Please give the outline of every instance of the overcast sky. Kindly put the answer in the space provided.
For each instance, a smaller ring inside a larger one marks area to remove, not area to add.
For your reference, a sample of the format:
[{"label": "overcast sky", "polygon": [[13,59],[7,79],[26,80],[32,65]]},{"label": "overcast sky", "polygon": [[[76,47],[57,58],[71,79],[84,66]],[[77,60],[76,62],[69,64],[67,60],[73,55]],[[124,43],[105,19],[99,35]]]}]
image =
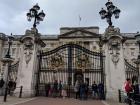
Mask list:
[{"label": "overcast sky", "polygon": [[[37,27],[40,33],[45,34],[59,34],[59,31],[60,27],[79,27],[79,14],[81,18],[81,21],[80,26],[88,27],[89,26],[98,26],[100,29],[100,33],[103,33],[105,29],[108,25],[105,20],[101,20],[99,14],[98,14],[102,7],[105,7],[105,2],[106,4],[107,0],[0,0],[0,5],[1,9],[0,16],[0,33],[10,34],[11,33],[20,35],[24,34],[26,29],[30,29],[32,27],[33,21],[32,22],[28,22],[26,16],[26,14],[32,6],[38,3],[41,8],[42,9],[43,9],[46,15],[44,21],[40,23]],[[117,6],[121,11],[120,18],[115,20],[113,16],[113,25],[120,28],[121,32],[129,32],[127,33],[140,31],[140,20],[139,22],[140,16],[140,11],[139,13],[140,7],[140,0],[112,0],[115,6]]]}]

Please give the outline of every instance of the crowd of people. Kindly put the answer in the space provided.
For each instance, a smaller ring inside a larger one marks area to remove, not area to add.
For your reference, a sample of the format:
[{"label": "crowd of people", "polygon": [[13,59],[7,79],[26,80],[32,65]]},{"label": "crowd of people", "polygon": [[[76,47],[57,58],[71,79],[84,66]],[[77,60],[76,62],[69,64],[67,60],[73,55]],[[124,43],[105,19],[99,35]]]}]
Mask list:
[{"label": "crowd of people", "polygon": [[55,80],[54,83],[48,83],[45,85],[46,97],[50,96],[51,97],[61,97],[65,98],[67,95],[67,89],[68,87],[66,83],[62,83],[62,81],[59,82],[59,84],[57,80]]},{"label": "crowd of people", "polygon": [[104,84],[102,83],[96,84],[95,81],[93,82],[92,86],[89,86],[89,85],[88,81],[85,81],[85,82],[82,80],[76,80],[75,83],[74,87],[70,90],[72,91],[68,91],[68,86],[69,88],[68,84],[64,83],[61,82],[63,81],[59,81],[59,83],[56,79],[54,82],[55,83],[47,83],[45,86],[46,96],[49,97],[59,97],[66,98],[68,96],[68,92],[71,92],[73,95],[73,93],[75,94],[75,98],[77,99],[84,100],[89,99],[87,98],[92,97],[94,99],[99,99],[104,100],[105,98],[104,88]]},{"label": "crowd of people", "polygon": [[95,81],[93,83],[91,87],[89,85],[87,81],[83,82],[84,81],[76,81],[74,89],[75,89],[76,95],[76,100],[77,98],[82,99],[87,99],[88,97],[89,96],[90,96],[94,99],[99,99],[104,100],[105,98],[104,88],[104,84],[102,83],[96,84]]},{"label": "crowd of people", "polygon": [[94,83],[92,85],[92,92],[93,96],[92,94],[93,98],[104,100],[105,98],[104,85],[102,82],[98,84],[95,83],[95,80]]}]

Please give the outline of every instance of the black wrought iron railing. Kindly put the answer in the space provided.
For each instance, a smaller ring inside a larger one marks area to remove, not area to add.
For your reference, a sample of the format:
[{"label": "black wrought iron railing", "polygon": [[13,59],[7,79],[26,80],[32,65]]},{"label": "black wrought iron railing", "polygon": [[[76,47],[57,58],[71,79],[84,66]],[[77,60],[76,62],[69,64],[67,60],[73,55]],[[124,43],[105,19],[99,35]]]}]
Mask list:
[{"label": "black wrought iron railing", "polygon": [[138,81],[139,73],[139,69],[136,64],[132,63],[134,64],[128,62],[125,58],[125,72],[126,80],[128,77],[131,81],[132,79],[132,84],[134,81]]}]

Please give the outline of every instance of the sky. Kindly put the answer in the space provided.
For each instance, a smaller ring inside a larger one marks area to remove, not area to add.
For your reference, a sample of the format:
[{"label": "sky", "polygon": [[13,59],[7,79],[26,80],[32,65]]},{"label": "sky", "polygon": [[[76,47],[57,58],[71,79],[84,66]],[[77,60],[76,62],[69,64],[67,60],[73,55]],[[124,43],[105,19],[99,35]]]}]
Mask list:
[{"label": "sky", "polygon": [[[29,22],[27,20],[26,14],[32,6],[38,3],[42,11],[43,9],[46,15],[44,21],[43,21],[37,26],[39,33],[44,34],[42,35],[53,34],[59,34],[60,32],[60,28],[63,27],[79,27],[98,26],[100,29],[100,33],[103,33],[108,26],[106,20],[101,20],[99,13],[99,12],[103,6],[105,9],[105,4],[108,0],[0,0],[1,13],[0,14],[0,33],[5,33],[6,35],[10,35],[10,33],[13,33],[13,35],[24,35],[26,30],[26,29],[30,29],[32,27],[33,21]],[[115,27],[119,27],[121,32],[124,33],[133,33],[139,31],[140,31],[140,20],[139,22],[140,16],[140,12],[139,14],[140,6],[140,0],[112,0],[113,4],[118,7],[121,11],[119,19],[114,19],[114,17],[112,17],[113,24]],[[79,15],[81,18],[80,25],[79,23]]]}]

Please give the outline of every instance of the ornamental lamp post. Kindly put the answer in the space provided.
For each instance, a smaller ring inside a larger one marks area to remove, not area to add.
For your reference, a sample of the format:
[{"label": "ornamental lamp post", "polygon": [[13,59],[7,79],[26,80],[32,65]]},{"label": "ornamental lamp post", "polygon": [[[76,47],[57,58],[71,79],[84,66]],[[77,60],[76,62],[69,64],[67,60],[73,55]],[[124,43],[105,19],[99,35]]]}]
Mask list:
[{"label": "ornamental lamp post", "polygon": [[11,68],[10,67],[13,60],[11,57],[10,52],[11,47],[12,43],[12,39],[13,41],[14,37],[12,37],[12,32],[10,37],[9,35],[8,38],[8,49],[7,53],[3,59],[2,61],[3,63],[7,63],[8,65],[7,71],[5,77],[5,85],[4,98],[4,102],[6,102],[7,98],[8,86],[9,76],[9,72]]},{"label": "ornamental lamp post", "polygon": [[38,23],[39,25],[40,21],[43,21],[45,16],[45,14],[42,9],[41,13],[40,11],[39,13],[40,7],[37,5],[39,4],[37,4],[33,6],[26,15],[27,15],[27,20],[29,21],[33,20],[31,19],[34,18],[33,28],[37,28],[36,27]]},{"label": "ornamental lamp post", "polygon": [[111,19],[113,15],[114,15],[117,20],[119,17],[120,12],[122,11],[115,6],[114,7],[113,3],[109,0],[108,1],[105,5],[106,5],[107,10],[106,10],[102,8],[100,12],[99,13],[101,17],[101,19],[105,19],[106,17],[106,20],[110,27],[111,25],[112,27],[112,23]]},{"label": "ornamental lamp post", "polygon": [[12,36],[12,32],[10,37],[9,35],[8,38],[8,50],[6,56],[5,54],[5,58],[11,58],[10,51],[12,43],[12,41],[14,38]]}]

